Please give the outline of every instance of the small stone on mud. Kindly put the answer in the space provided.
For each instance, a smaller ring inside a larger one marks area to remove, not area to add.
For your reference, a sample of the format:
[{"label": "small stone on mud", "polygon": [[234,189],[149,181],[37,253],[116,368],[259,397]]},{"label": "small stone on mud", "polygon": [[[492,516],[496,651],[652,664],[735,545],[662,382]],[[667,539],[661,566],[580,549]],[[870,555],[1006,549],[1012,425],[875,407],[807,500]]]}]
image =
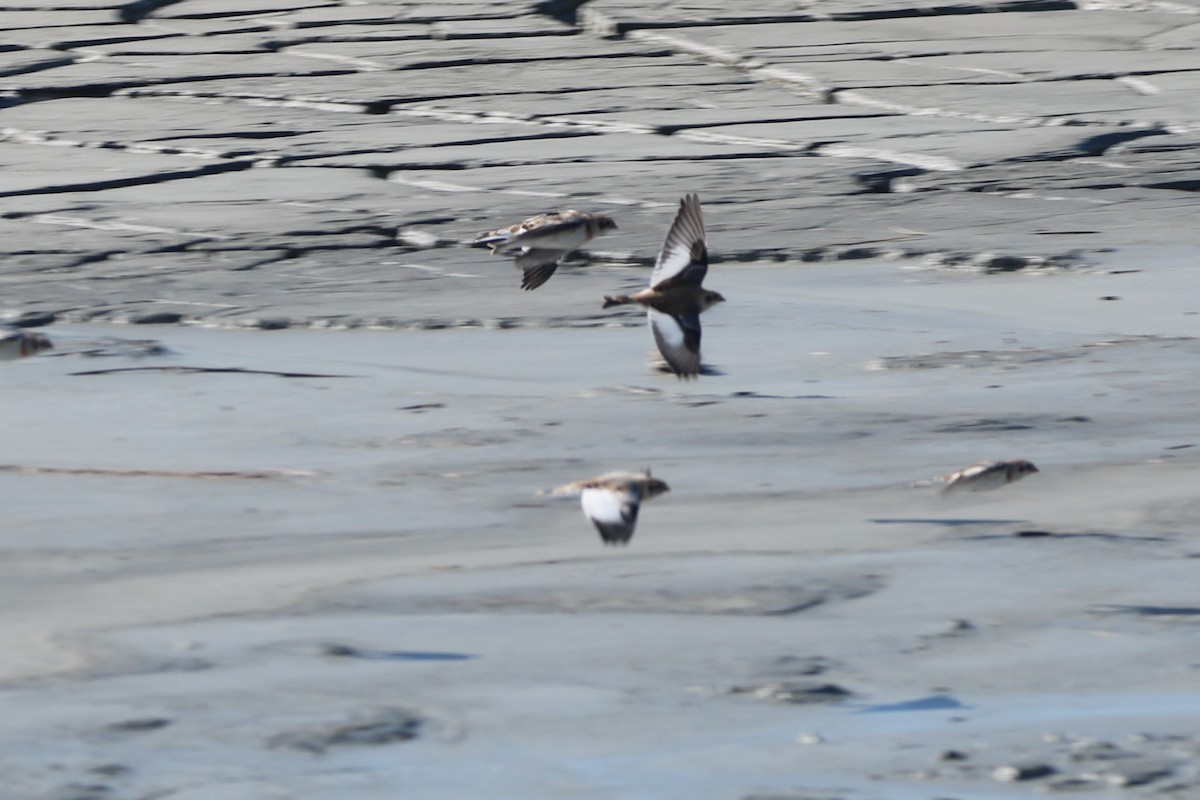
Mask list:
[{"label": "small stone on mud", "polygon": [[851,696],[851,692],[835,684],[812,684],[797,682],[782,682],[753,688],[749,687],[735,687],[733,692],[751,692],[755,698],[777,703],[792,704],[804,704],[834,702],[839,702]]},{"label": "small stone on mud", "polygon": [[185,316],[179,312],[157,311],[155,312],[146,312],[130,315],[127,321],[132,324],[175,324],[181,322]]},{"label": "small stone on mud", "polygon": [[164,718],[155,718],[143,718],[133,719],[112,723],[106,727],[110,730],[124,732],[136,732],[156,730],[167,726],[171,724],[171,720]]},{"label": "small stone on mud", "polygon": [[1168,763],[1153,761],[1136,761],[1112,765],[1106,768],[1100,776],[1108,784],[1115,787],[1126,787],[1144,785],[1172,775],[1173,767]]},{"label": "small stone on mud", "polygon": [[1081,777],[1063,777],[1050,780],[1042,784],[1045,790],[1051,792],[1066,792],[1071,791],[1094,790],[1099,788],[1096,781]]},{"label": "small stone on mud", "polygon": [[359,655],[361,651],[357,648],[348,645],[333,643],[324,643],[316,647],[320,655],[336,657],[355,657]]},{"label": "small stone on mud", "polygon": [[133,771],[132,768],[126,765],[117,763],[110,763],[96,766],[89,769],[89,773],[110,777],[129,774]]},{"label": "small stone on mud", "polygon": [[292,323],[291,319],[287,317],[264,317],[262,318],[253,318],[245,321],[245,327],[257,328],[263,330],[281,330],[289,328]]},{"label": "small stone on mud", "polygon": [[803,657],[805,656],[784,655],[767,662],[764,670],[779,676],[814,676],[822,674],[833,668],[835,662],[820,656]]},{"label": "small stone on mud", "polygon": [[992,776],[996,781],[1011,782],[1033,780],[1055,774],[1057,770],[1051,765],[1044,763],[1037,762],[1033,763],[1009,765],[998,767],[993,771]]},{"label": "small stone on mud", "polygon": [[45,800],[106,800],[111,797],[111,787],[101,784],[81,784],[73,783],[62,787],[47,796]]},{"label": "small stone on mud", "polygon": [[1074,751],[1071,755],[1071,759],[1077,762],[1098,760],[1103,761],[1133,757],[1135,753],[1122,749],[1110,741],[1085,740],[1078,743],[1073,747]]}]

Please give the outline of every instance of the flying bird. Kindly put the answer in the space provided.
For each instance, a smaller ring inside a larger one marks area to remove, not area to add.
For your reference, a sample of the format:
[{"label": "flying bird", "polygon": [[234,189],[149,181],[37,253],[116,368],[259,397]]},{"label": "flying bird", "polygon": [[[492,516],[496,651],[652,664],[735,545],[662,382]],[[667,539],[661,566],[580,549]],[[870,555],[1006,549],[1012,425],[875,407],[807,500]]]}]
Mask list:
[{"label": "flying bird", "polygon": [[20,358],[34,355],[39,352],[53,348],[50,338],[41,333],[28,331],[23,329],[0,326],[0,360],[15,360]]},{"label": "flying bird", "polygon": [[928,483],[941,484],[940,493],[945,494],[968,491],[972,492],[993,490],[1012,483],[1030,474],[1039,472],[1038,468],[1032,463],[1026,460],[987,460],[934,479]]},{"label": "flying bird", "polygon": [[617,225],[610,217],[576,210],[565,210],[560,212],[546,213],[530,217],[515,225],[479,234],[473,243],[490,245],[493,254],[507,256],[513,254],[515,266],[523,272],[522,289],[533,290],[545,283],[555,272],[562,258],[594,238],[608,231],[617,229]]},{"label": "flying bird", "polygon": [[656,261],[649,288],[631,295],[605,296],[604,308],[625,304],[639,304],[647,308],[648,320],[659,350],[670,368],[678,377],[686,379],[699,375],[701,360],[700,349],[701,331],[700,314],[725,299],[720,293],[702,288],[702,283],[708,268],[705,228],[698,196],[690,193],[681,202],[679,210]]},{"label": "flying bird", "polygon": [[654,478],[648,469],[643,473],[613,472],[567,484],[551,490],[550,494],[556,496],[580,496],[583,512],[592,521],[606,545],[625,545],[631,540],[636,525],[640,503],[669,491],[669,487],[664,481]]}]

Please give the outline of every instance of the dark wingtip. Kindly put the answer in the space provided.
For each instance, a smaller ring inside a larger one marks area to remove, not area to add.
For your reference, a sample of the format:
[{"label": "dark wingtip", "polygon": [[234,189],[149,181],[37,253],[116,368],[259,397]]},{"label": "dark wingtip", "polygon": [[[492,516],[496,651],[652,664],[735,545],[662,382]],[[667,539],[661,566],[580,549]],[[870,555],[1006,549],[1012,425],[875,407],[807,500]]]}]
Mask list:
[{"label": "dark wingtip", "polygon": [[523,271],[522,288],[527,291],[531,291],[543,285],[552,277],[556,270],[558,265],[557,261],[547,264],[542,264],[528,268]]},{"label": "dark wingtip", "polygon": [[632,524],[614,523],[609,523],[595,519],[591,519],[593,524],[605,544],[610,545],[626,545],[632,537],[634,532]]}]

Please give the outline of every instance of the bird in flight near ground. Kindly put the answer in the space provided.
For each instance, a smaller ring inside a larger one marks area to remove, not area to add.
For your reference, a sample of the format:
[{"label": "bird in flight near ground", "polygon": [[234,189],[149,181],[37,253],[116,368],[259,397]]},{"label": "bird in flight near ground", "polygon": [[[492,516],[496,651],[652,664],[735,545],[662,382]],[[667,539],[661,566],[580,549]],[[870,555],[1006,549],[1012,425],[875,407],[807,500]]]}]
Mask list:
[{"label": "bird in flight near ground", "polygon": [[706,237],[699,197],[690,193],[681,201],[679,210],[656,261],[649,287],[632,295],[605,296],[604,308],[625,304],[639,304],[647,308],[648,320],[659,350],[671,370],[682,379],[699,375],[701,363],[700,347],[701,333],[700,314],[725,299],[720,293],[702,288],[702,283],[708,268]]},{"label": "bird in flight near ground", "polygon": [[988,491],[1008,485],[1030,474],[1040,472],[1032,462],[1019,460],[990,460],[982,461],[965,468],[931,480],[925,483],[940,485],[939,493],[944,494],[963,492]]},{"label": "bird in flight near ground", "polygon": [[545,283],[554,273],[563,257],[605,232],[617,229],[616,223],[608,216],[573,210],[565,210],[532,216],[514,225],[479,234],[473,243],[489,245],[494,254],[506,256],[513,255],[515,265],[523,272],[522,289],[533,290]]},{"label": "bird in flight near ground", "polygon": [[627,545],[634,532],[641,502],[669,491],[669,487],[664,481],[654,478],[648,469],[642,473],[622,472],[608,473],[592,478],[577,481],[552,489],[549,494],[556,496],[580,496],[583,512],[595,525],[604,543],[610,545]]}]

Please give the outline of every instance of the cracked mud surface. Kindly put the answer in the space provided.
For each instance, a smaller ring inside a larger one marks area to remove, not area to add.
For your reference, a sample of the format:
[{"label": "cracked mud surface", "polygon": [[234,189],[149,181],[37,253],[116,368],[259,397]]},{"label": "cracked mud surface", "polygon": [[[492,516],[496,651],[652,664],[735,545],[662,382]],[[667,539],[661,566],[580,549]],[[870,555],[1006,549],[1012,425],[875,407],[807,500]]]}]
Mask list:
[{"label": "cracked mud surface", "polygon": [[652,260],[675,201],[685,192],[698,191],[708,205],[713,261],[813,261],[872,258],[983,270],[1087,268],[1118,247],[1194,247],[1199,236],[1191,218],[1200,177],[1193,164],[1200,119],[1195,3],[1029,1],[965,3],[760,3],[751,11],[712,1],[679,6],[638,2],[454,3],[221,2],[148,0],[115,7],[47,2],[2,9],[0,49],[0,243],[5,312],[50,312],[65,320],[203,320],[219,324],[435,326],[588,324],[589,317],[528,307],[507,314],[472,299],[461,314],[398,312],[388,296],[508,286],[513,276],[465,242],[481,229],[567,203],[613,213],[623,228],[576,259],[621,276]]}]

